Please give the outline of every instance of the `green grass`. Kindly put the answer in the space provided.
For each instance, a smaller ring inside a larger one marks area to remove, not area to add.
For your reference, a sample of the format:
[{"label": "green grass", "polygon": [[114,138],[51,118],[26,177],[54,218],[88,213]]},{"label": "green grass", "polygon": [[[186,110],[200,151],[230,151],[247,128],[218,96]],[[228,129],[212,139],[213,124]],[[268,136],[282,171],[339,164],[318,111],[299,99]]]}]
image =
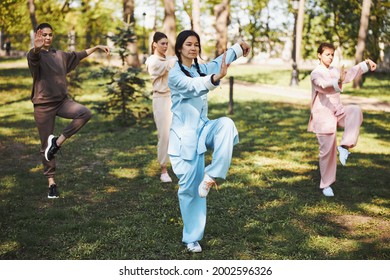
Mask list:
[{"label": "green grass", "polygon": [[[235,93],[234,120],[240,134],[240,143],[235,147],[232,165],[226,181],[220,184],[220,191],[212,190],[208,197],[208,220],[204,239],[200,242],[205,252],[195,255],[187,254],[181,245],[182,222],[177,199],[177,180],[170,184],[159,183],[159,168],[156,158],[156,132],[152,116],[133,127],[122,127],[96,113],[90,122],[61,148],[63,156],[59,155],[56,180],[60,186],[61,199],[47,200],[47,188],[39,157],[39,140],[32,113],[33,109],[30,100],[31,78],[27,68],[14,69],[0,69],[0,229],[0,259],[243,259],[390,259],[390,191],[388,186],[390,179],[390,117],[388,113],[366,111],[358,145],[353,151],[346,167],[338,166],[337,181],[334,186],[335,198],[325,198],[319,190],[318,149],[316,135],[306,132],[309,111],[306,104],[298,100],[288,103],[282,98],[256,94],[250,91]],[[77,99],[90,108],[104,97],[103,89],[97,86],[98,81],[87,80],[75,94]],[[226,85],[210,95],[209,115],[214,118],[226,115],[228,95]],[[56,134],[66,124],[67,120],[58,120]],[[90,69],[83,66],[83,74]]]}]

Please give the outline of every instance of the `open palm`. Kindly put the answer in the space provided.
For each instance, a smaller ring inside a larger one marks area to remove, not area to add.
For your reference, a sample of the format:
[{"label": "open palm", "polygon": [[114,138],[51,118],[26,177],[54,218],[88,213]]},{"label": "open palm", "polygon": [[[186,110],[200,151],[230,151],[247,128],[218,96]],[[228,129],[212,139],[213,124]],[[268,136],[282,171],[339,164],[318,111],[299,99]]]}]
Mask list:
[{"label": "open palm", "polygon": [[44,44],[44,39],[42,35],[42,30],[39,29],[36,33],[34,39],[34,47],[37,48],[42,48]]}]

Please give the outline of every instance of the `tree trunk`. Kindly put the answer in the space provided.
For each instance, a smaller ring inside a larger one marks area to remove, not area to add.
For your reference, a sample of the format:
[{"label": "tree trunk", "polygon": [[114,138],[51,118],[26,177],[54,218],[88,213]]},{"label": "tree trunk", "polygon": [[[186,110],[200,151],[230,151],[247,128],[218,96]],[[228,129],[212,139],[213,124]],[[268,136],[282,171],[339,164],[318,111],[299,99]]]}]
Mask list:
[{"label": "tree trunk", "polygon": [[192,3],[192,11],[193,25],[193,29],[202,39],[202,33],[200,23],[200,12],[201,14],[200,7],[200,0],[193,0]]},{"label": "tree trunk", "polygon": [[295,48],[296,52],[295,57],[297,65],[299,65],[301,61],[301,52],[302,36],[304,20],[304,14],[305,0],[299,0],[299,5],[297,18],[296,27],[296,44]]},{"label": "tree trunk", "polygon": [[227,29],[230,22],[229,23],[230,9],[230,0],[222,0],[222,2],[214,7],[214,14],[216,18],[216,22],[215,27],[217,35],[216,49],[215,53],[216,57],[223,53],[224,51],[227,47]]},{"label": "tree trunk", "polygon": [[[134,9],[134,0],[123,0],[123,14],[124,18],[123,19],[126,24],[128,24],[133,23],[135,26]],[[138,50],[137,43],[136,41],[128,44],[128,47],[130,54],[127,58],[127,65],[129,66],[136,67],[140,67],[140,62],[138,56]]]},{"label": "tree trunk", "polygon": [[[356,47],[355,62],[356,64],[362,61],[363,61],[363,57],[365,48],[365,42],[367,34],[369,21],[371,2],[371,0],[363,0],[359,31],[358,38],[357,49]],[[360,88],[362,85],[362,76],[357,77],[353,82],[353,88]]]},{"label": "tree trunk", "polygon": [[175,7],[175,1],[173,0],[164,0],[164,8],[165,12],[164,13],[163,32],[167,35],[168,39],[168,47],[167,54],[170,55],[174,55],[175,53],[174,49],[176,38],[176,28]]},{"label": "tree trunk", "polygon": [[27,4],[29,12],[30,18],[32,25],[32,29],[35,31],[36,28],[38,24],[37,25],[37,20],[35,10],[35,5],[34,0],[27,0]]},{"label": "tree trunk", "polygon": [[[85,28],[86,32],[85,37],[85,44],[84,48],[87,49],[91,47],[92,43],[92,34],[91,36],[92,25],[91,18],[89,17],[87,17],[87,22]],[[89,13],[90,13],[90,1],[83,1],[82,4],[83,8],[82,9],[82,13],[85,15]]]}]

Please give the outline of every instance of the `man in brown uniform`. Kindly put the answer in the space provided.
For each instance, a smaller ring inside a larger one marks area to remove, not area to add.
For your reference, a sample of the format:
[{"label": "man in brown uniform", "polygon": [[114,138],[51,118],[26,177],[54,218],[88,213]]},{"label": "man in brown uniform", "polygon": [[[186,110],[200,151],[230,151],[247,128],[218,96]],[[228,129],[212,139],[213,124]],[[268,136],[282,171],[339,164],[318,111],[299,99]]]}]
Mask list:
[{"label": "man in brown uniform", "polygon": [[[59,198],[57,187],[54,178],[56,166],[55,159],[55,155],[58,151],[63,143],[83,127],[88,122],[92,115],[89,109],[71,99],[68,94],[66,76],[70,71],[76,68],[80,61],[94,52],[99,49],[105,52],[108,56],[110,52],[109,47],[100,45],[90,48],[80,52],[64,52],[51,48],[53,37],[53,29],[49,23],[42,23],[37,27],[34,40],[34,47],[29,52],[27,57],[29,68],[33,78],[33,86],[31,98],[34,105],[34,116],[40,137],[41,145],[40,151],[42,156],[42,162],[44,166],[44,174],[48,179],[49,189],[48,198]],[[73,120],[63,130],[59,137],[53,136],[56,116]]]}]

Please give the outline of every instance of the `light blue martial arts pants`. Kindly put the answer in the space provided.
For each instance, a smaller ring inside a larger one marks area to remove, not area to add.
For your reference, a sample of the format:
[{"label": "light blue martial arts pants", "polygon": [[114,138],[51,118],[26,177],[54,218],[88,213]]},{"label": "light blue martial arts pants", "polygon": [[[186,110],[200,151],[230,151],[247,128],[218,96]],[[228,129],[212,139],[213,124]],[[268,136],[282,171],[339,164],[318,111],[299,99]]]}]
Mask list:
[{"label": "light blue martial arts pants", "polygon": [[185,160],[180,158],[180,156],[170,156],[171,164],[174,172],[179,180],[179,185],[178,196],[181,213],[184,225],[182,243],[189,243],[202,240],[206,223],[206,198],[200,198],[198,192],[198,187],[203,179],[205,173],[215,178],[221,178],[225,179],[231,163],[233,150],[233,146],[238,143],[238,135],[234,122],[229,118],[223,117],[218,119],[208,121],[203,129],[207,134],[201,134],[201,139],[205,139],[207,149],[213,149],[212,162],[205,169],[205,164],[204,153],[196,155],[193,160]]}]

